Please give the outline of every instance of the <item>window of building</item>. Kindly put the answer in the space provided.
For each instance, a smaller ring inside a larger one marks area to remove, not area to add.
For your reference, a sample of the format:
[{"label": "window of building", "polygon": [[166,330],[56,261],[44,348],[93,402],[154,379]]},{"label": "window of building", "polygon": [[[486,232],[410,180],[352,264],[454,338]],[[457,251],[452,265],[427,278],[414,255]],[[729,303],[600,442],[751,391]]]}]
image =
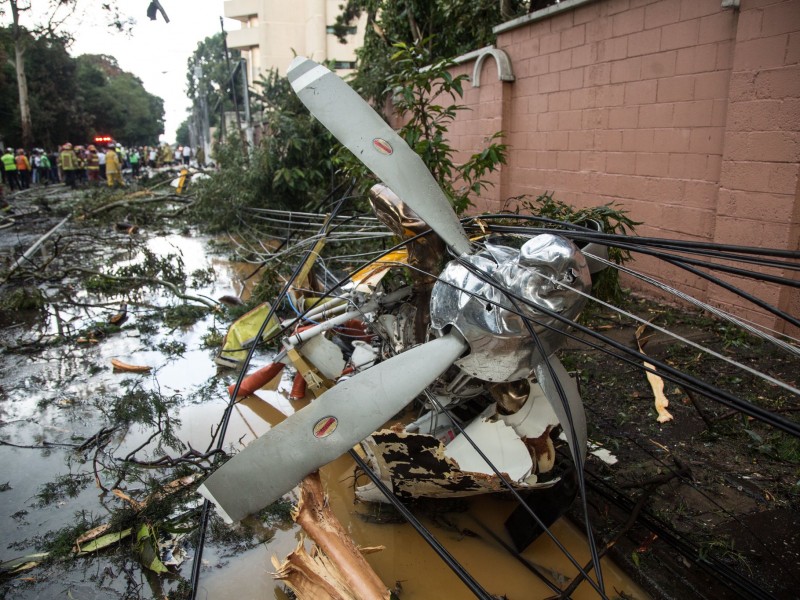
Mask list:
[{"label": "window of building", "polygon": [[339,70],[352,69],[356,69],[356,61],[347,61],[335,60],[334,63],[334,69]]},{"label": "window of building", "polygon": [[[340,29],[346,35],[355,35],[357,32],[357,26],[347,26]],[[336,26],[332,25],[326,26],[326,34],[336,35]]]}]

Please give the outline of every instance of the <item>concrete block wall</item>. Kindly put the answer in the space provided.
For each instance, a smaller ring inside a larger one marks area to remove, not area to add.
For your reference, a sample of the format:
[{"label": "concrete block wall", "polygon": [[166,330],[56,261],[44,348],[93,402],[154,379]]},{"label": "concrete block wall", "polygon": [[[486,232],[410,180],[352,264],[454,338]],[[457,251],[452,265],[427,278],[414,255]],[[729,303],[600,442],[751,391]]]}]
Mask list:
[{"label": "concrete block wall", "polygon": [[[476,201],[476,210],[500,209],[509,197],[553,191],[558,199],[581,207],[617,201],[639,222],[639,235],[798,249],[798,166],[800,159],[800,0],[741,0],[741,10],[722,9],[720,0],[598,0],[564,3],[576,7],[499,31],[496,46],[509,54],[516,80],[512,83],[498,81],[493,61],[484,61],[480,88],[466,91],[465,103],[471,110],[462,112],[451,129],[454,146],[473,153],[490,134],[502,129],[510,149],[509,162],[496,179],[496,187]],[[645,257],[637,260],[637,268],[768,326],[776,324],[774,318],[706,281]],[[798,314],[797,292],[776,287],[764,292],[784,308]],[[763,284],[742,283],[748,290],[763,292]],[[472,63],[458,66],[457,71],[471,73]]]},{"label": "concrete block wall", "polygon": [[[800,168],[800,2],[752,0],[742,2],[733,55],[714,241],[729,244],[764,245],[797,250],[800,246],[800,209],[798,179]],[[759,290],[783,310],[796,316],[800,314],[800,292],[764,282]],[[738,301],[728,292],[721,292],[716,296],[717,303],[727,308],[737,308]],[[745,306],[746,315],[758,320],[758,312]]]}]

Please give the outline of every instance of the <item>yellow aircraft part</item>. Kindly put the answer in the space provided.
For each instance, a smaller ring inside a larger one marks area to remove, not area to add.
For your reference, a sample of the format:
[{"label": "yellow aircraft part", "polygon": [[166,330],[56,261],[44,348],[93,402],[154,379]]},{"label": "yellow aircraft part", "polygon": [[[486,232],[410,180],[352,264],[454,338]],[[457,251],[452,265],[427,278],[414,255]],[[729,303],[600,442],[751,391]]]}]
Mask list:
[{"label": "yellow aircraft part", "polygon": [[[246,358],[247,350],[254,340],[270,309],[269,303],[263,303],[245,314],[232,323],[223,341],[223,347],[219,355],[224,365],[233,366]],[[273,314],[261,338],[266,338],[280,329],[280,320]]]},{"label": "yellow aircraft part", "polygon": [[180,173],[179,180],[177,188],[177,194],[182,194],[187,184],[188,174],[188,170],[184,168]]},{"label": "yellow aircraft part", "polygon": [[390,269],[399,265],[403,265],[407,264],[408,258],[408,251],[404,247],[387,254],[373,263],[359,270],[353,275],[352,280],[359,288],[363,286],[374,287],[386,274]]}]

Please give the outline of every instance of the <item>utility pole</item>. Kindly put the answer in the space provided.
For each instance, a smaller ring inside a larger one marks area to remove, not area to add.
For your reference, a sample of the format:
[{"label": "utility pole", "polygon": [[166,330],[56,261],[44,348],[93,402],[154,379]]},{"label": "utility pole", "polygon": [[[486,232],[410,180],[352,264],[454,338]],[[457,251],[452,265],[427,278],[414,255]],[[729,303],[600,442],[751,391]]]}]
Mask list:
[{"label": "utility pole", "polygon": [[205,84],[203,84],[203,73],[202,66],[198,64],[195,68],[194,75],[198,83],[198,124],[198,145],[202,145],[205,160],[209,160],[211,153],[211,145],[209,115]]},{"label": "utility pole", "polygon": [[248,145],[248,150],[252,153],[254,146],[254,136],[249,98],[249,84],[247,72],[247,63],[244,58],[240,58],[239,67],[241,75],[244,107],[245,121],[245,132]]},{"label": "utility pole", "polygon": [[222,33],[223,45],[227,67],[230,74],[228,84],[232,95],[236,117],[237,126],[243,145],[247,143],[242,127],[240,114],[234,79],[236,74],[231,69],[230,55],[228,50],[227,41],[227,35],[224,26],[223,17],[220,17],[220,22]]}]

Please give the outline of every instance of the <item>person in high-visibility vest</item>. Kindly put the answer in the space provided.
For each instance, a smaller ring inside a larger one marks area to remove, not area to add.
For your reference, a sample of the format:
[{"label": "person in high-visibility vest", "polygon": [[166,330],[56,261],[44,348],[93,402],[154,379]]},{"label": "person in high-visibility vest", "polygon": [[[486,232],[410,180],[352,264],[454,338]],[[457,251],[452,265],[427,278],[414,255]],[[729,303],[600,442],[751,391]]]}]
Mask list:
[{"label": "person in high-visibility vest", "polygon": [[59,165],[64,177],[65,184],[70,186],[72,189],[76,189],[77,185],[76,177],[77,159],[72,147],[71,143],[68,142],[63,145],[58,159]]},{"label": "person in high-visibility vest", "polygon": [[51,172],[52,166],[49,158],[46,152],[42,152],[40,159],[40,180],[46,187],[51,181]]},{"label": "person in high-visibility vest", "polygon": [[31,173],[29,160],[25,154],[25,150],[21,148],[17,150],[17,155],[15,159],[20,189],[28,189],[30,185],[30,173]]},{"label": "person in high-visibility vest", "polygon": [[120,160],[113,146],[109,146],[106,155],[106,175],[108,187],[113,187],[118,184],[121,187],[126,187],[122,179]]},{"label": "person in high-visibility vest", "polygon": [[13,149],[7,148],[1,158],[5,174],[6,180],[11,190],[20,189],[15,158],[13,153]]}]

